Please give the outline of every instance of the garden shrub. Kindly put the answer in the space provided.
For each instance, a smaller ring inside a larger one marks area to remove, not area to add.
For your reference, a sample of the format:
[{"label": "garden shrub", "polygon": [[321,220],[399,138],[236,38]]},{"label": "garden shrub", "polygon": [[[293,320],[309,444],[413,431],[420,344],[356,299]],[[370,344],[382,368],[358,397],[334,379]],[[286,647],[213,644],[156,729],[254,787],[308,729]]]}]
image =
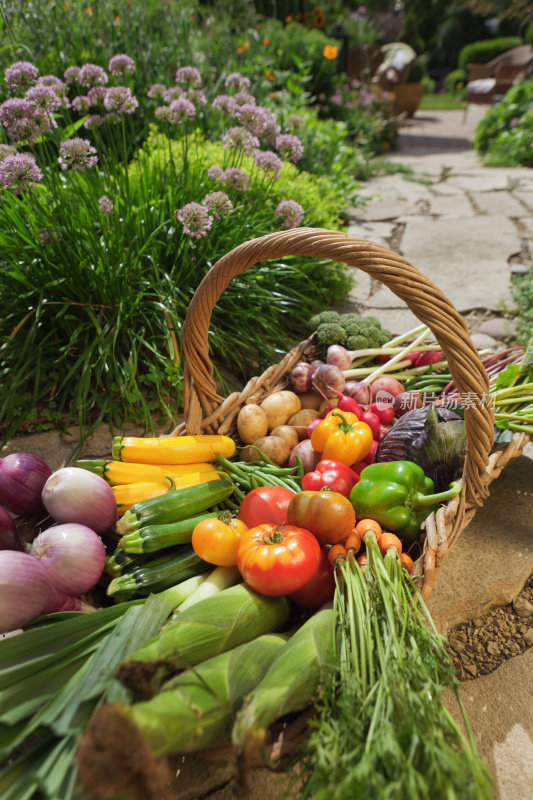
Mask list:
[{"label": "garden shrub", "polygon": [[519,83],[512,87],[501,101],[490,108],[477,126],[474,142],[475,149],[493,165],[533,165],[533,79]]},{"label": "garden shrub", "polygon": [[465,70],[457,69],[449,72],[444,81],[445,90],[450,93],[455,93],[465,88],[468,81],[468,74]]},{"label": "garden shrub", "polygon": [[480,41],[471,43],[463,47],[459,55],[458,67],[463,70],[467,70],[468,63],[487,63],[502,54],[523,44],[523,40],[519,37],[514,36],[512,37],[504,37]]}]

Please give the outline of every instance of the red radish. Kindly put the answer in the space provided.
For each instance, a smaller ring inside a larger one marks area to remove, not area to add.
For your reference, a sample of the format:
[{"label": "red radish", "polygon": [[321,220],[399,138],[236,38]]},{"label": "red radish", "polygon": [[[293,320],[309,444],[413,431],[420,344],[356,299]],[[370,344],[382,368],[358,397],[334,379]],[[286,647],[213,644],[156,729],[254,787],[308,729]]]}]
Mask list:
[{"label": "red radish", "polygon": [[320,417],[314,420],[306,426],[306,434],[309,440],[311,437],[311,435],[315,427],[322,421],[323,417]]},{"label": "red radish", "polygon": [[394,408],[392,404],[380,402],[376,402],[371,404],[369,410],[373,413],[377,415],[382,425],[390,425],[393,420],[395,415]]},{"label": "red radish", "polygon": [[359,404],[351,397],[336,390],[331,387],[328,388],[339,398],[332,403],[329,398],[325,396],[319,388],[318,390],[324,397],[326,404],[324,408],[321,407],[320,412],[322,417],[326,416],[328,412],[336,408],[344,412],[354,413],[360,421],[361,418],[362,420],[363,410]]},{"label": "red radish", "polygon": [[423,366],[442,361],[444,359],[444,355],[442,351],[438,351],[428,351],[423,353],[419,355],[415,362],[414,361],[415,366]]},{"label": "red radish", "polygon": [[362,421],[366,423],[371,429],[374,440],[378,435],[380,427],[380,421],[377,415],[370,411],[365,411],[362,416]]},{"label": "red radish", "polygon": [[422,393],[413,391],[414,392],[406,392],[399,393],[394,399],[394,403],[393,407],[395,416],[399,417],[402,416],[409,411],[416,408],[420,408],[424,406],[424,398]]},{"label": "red radish", "polygon": [[[390,376],[382,376],[373,381],[371,385],[372,400],[375,401],[381,397],[377,396],[379,392],[391,394],[394,398],[398,394],[405,391],[404,386],[396,379]],[[384,393],[382,399],[386,398]]]}]

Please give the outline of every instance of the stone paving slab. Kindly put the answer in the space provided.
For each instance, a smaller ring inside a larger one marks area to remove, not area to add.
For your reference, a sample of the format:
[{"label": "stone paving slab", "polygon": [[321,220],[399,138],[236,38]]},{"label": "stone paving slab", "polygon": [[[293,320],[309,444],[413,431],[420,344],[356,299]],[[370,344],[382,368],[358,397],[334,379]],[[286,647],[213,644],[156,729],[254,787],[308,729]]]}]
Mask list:
[{"label": "stone paving slab", "polygon": [[498,191],[496,192],[470,192],[469,196],[478,208],[481,213],[492,215],[504,215],[510,218],[516,218],[524,215],[524,206],[508,191]]},{"label": "stone paving slab", "polygon": [[[384,246],[389,246],[389,241],[393,234],[395,226],[394,224],[383,222],[375,222],[359,220],[348,225],[348,233],[359,238],[363,238]],[[357,274],[362,274],[359,270]]]},{"label": "stone paving slab", "polygon": [[509,273],[507,259],[520,250],[520,238],[512,222],[505,217],[478,216],[469,218],[466,225],[456,219],[445,217],[410,220],[407,224],[401,244],[402,254],[436,284],[460,311],[478,308],[496,309],[501,308],[501,302],[510,302]]},{"label": "stone paving slab", "polygon": [[477,174],[468,175],[452,174],[448,179],[451,184],[470,192],[496,192],[509,189],[509,178],[506,170],[488,169],[486,168]]},{"label": "stone paving slab", "polygon": [[513,193],[516,197],[530,209],[533,211],[533,191],[519,189],[515,189]]},{"label": "stone paving slab", "polygon": [[448,196],[435,196],[431,199],[429,212],[433,215],[459,217],[472,217],[476,213],[467,195],[460,191],[458,194],[452,194]]}]

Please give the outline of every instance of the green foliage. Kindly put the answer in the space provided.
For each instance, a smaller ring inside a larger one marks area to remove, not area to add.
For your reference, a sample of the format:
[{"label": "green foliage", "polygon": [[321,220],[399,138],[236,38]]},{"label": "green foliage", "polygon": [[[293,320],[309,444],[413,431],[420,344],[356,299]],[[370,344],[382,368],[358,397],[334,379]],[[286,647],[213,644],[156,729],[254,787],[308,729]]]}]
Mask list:
[{"label": "green foliage", "polygon": [[529,44],[533,44],[533,19],[532,19],[527,26],[527,27],[524,34],[524,42]]},{"label": "green foliage", "polygon": [[430,51],[428,59],[428,69],[433,70],[453,70],[457,67],[460,50],[467,44],[487,38],[488,32],[485,17],[473,13],[469,8],[453,5],[448,10],[442,24],[439,28],[438,40]]},{"label": "green foliage", "polygon": [[529,273],[513,282],[511,286],[513,298],[516,304],[518,315],[518,322],[517,335],[518,341],[525,344],[532,339],[533,335],[533,269],[530,269]]},{"label": "green foliage", "polygon": [[466,70],[469,63],[487,63],[502,54],[524,43],[520,37],[512,36],[514,37],[504,37],[480,41],[471,43],[463,47],[459,55],[458,66],[461,70]]},{"label": "green foliage", "polygon": [[468,74],[465,70],[457,69],[449,73],[448,74],[445,79],[444,84],[446,91],[452,93],[462,90],[466,85],[468,81]]},{"label": "green foliage", "polygon": [[491,107],[478,125],[475,136],[474,143],[476,150],[494,165],[533,165],[533,112],[531,107],[533,102],[533,80],[528,80],[513,86],[506,94],[501,102]]},{"label": "green foliage", "polygon": [[417,83],[422,81],[424,77],[427,77],[427,72],[425,64],[425,60],[423,56],[418,56],[412,63],[409,70],[406,80],[407,83]]}]

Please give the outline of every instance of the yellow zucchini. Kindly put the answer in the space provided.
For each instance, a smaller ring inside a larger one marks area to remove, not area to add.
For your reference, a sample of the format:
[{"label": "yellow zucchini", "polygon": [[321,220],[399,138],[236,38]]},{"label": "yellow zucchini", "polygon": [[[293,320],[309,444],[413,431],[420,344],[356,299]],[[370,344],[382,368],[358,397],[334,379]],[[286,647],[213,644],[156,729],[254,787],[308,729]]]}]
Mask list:
[{"label": "yellow zucchini", "polygon": [[115,437],[112,452],[113,458],[120,461],[147,464],[175,464],[182,465],[215,461],[217,454],[229,459],[235,454],[236,448],[235,442],[229,437],[220,435],[199,435],[191,436],[145,438],[135,437]]},{"label": "yellow zucchini", "polygon": [[210,474],[216,471],[213,464],[209,462],[182,465],[170,464],[143,464],[131,462],[96,460],[77,460],[77,466],[90,470],[101,476],[112,486],[131,483],[150,482],[158,482],[168,477],[176,479],[195,473],[201,473]]},{"label": "yellow zucchini", "polygon": [[[139,502],[153,498],[158,497],[167,493],[171,487],[170,481],[161,480],[117,485],[111,487],[114,494],[117,505],[117,511],[120,516],[133,505]],[[220,475],[213,470],[212,473],[200,472],[202,473],[193,473],[173,479],[175,487],[178,489],[200,484],[220,479]]]}]

